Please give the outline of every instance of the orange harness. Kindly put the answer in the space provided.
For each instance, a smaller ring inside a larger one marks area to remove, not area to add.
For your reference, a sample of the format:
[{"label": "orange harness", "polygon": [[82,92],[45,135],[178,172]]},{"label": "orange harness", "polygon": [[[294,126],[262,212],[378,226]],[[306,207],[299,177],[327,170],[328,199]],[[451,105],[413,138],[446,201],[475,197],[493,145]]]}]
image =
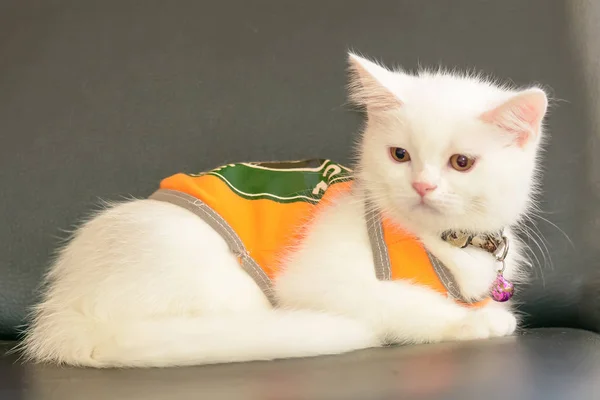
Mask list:
[{"label": "orange harness", "polygon": [[[320,208],[326,206],[336,197],[351,190],[352,180],[349,169],[328,160],[309,160],[299,162],[277,163],[244,163],[227,165],[211,171],[198,174],[176,174],[165,179],[160,184],[160,189],[149,198],[177,204],[195,213],[221,234],[240,261],[241,266],[251,275],[274,305],[275,301],[271,281],[278,274],[279,259],[283,252],[302,239],[302,226],[306,225]],[[463,299],[449,270],[427,251],[419,240],[390,222],[375,215],[367,215],[376,276],[381,280],[408,280],[453,298],[461,304],[476,307],[483,305],[489,298],[476,302],[469,302]]]}]

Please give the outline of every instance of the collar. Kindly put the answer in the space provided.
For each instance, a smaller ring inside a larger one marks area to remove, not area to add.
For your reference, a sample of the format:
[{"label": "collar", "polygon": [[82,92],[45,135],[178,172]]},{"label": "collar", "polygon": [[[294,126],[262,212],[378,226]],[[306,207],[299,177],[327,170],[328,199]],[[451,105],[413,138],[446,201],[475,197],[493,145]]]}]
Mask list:
[{"label": "collar", "polygon": [[442,233],[441,239],[459,248],[466,248],[468,245],[480,248],[485,251],[492,254],[499,261],[503,261],[508,251],[508,240],[502,231],[491,233],[483,233],[475,234],[465,231],[455,231],[449,230]]}]

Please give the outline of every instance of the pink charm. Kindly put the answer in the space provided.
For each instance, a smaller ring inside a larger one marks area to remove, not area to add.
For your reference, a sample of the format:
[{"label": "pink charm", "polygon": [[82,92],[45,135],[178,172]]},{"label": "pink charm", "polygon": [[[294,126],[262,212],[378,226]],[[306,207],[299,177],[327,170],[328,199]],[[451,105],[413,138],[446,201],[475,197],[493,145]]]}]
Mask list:
[{"label": "pink charm", "polygon": [[500,271],[492,285],[491,291],[491,295],[494,300],[498,302],[505,302],[509,300],[513,296],[514,292],[514,285],[509,281],[505,279]]}]

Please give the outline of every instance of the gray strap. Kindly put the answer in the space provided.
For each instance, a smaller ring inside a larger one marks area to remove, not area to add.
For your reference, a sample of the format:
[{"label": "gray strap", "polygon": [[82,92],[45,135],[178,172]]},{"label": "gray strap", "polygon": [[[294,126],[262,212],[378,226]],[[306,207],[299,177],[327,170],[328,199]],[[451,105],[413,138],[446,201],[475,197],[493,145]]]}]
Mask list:
[{"label": "gray strap", "polygon": [[459,300],[465,302],[458,285],[452,273],[442,264],[440,260],[427,250],[427,254],[432,265],[434,269],[440,280],[448,292],[451,297]]},{"label": "gray strap", "polygon": [[465,298],[462,294],[459,286],[454,276],[446,266],[436,257],[431,253],[427,250],[427,254],[432,265],[441,282],[447,290],[450,297],[463,303],[470,304],[476,303],[478,300],[472,301]]},{"label": "gray strap", "polygon": [[164,189],[160,189],[150,196],[149,199],[166,202],[180,206],[190,211],[202,219],[218,233],[223,237],[233,254],[240,258],[242,268],[251,276],[267,297],[274,307],[277,303],[271,281],[262,269],[250,255],[242,241],[236,233],[223,218],[206,204],[195,197],[179,191]]},{"label": "gray strap", "polygon": [[380,280],[391,280],[391,265],[387,248],[384,238],[382,222],[379,213],[371,202],[367,201],[365,203],[365,217],[369,239],[372,251],[376,277]]}]

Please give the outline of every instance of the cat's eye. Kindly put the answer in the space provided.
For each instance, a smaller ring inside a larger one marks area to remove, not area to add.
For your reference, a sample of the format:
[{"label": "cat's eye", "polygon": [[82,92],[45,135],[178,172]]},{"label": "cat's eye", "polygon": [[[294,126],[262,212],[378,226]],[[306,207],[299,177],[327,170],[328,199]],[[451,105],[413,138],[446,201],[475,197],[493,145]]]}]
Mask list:
[{"label": "cat's eye", "polygon": [[410,155],[407,150],[397,147],[391,147],[390,149],[390,153],[393,159],[396,161],[401,163],[410,161],[411,160]]},{"label": "cat's eye", "polygon": [[461,172],[465,172],[471,169],[475,163],[475,159],[461,154],[455,154],[450,158],[449,162],[450,166],[456,170]]}]

